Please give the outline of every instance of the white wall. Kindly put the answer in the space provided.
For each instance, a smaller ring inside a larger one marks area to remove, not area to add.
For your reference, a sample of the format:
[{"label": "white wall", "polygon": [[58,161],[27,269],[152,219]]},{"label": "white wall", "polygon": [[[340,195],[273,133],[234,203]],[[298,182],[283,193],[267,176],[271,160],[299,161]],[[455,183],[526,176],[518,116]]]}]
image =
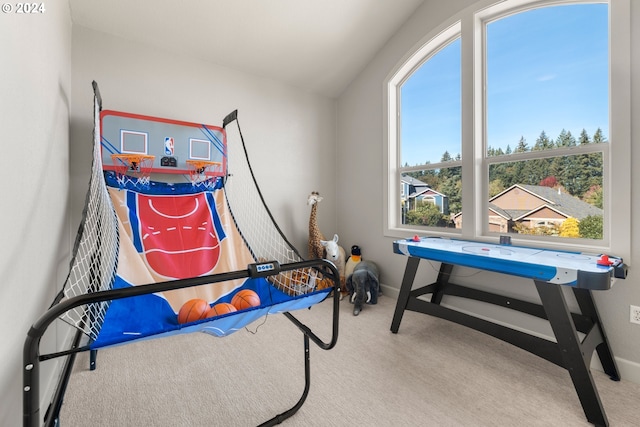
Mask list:
[{"label": "white wall", "polygon": [[[0,136],[5,148],[0,165],[6,200],[0,210],[0,224],[5,224],[0,252],[0,335],[3,341],[0,350],[0,426],[21,425],[22,346],[29,327],[47,308],[67,273],[70,251],[84,201],[90,161],[92,99],[91,80],[98,80],[107,109],[216,124],[231,110],[238,109],[243,131],[254,165],[263,193],[280,226],[302,252],[306,252],[308,209],[305,203],[309,191],[318,190],[326,197],[319,208],[320,229],[327,235],[339,232],[341,246],[361,245],[365,257],[380,263],[383,283],[395,289],[399,288],[406,258],[391,254],[392,238],[383,238],[383,123],[385,119],[382,84],[393,67],[429,31],[475,0],[427,1],[373,59],[339,99],[338,103],[279,83],[194,59],[180,56],[76,26],[72,30],[67,2],[48,3],[46,13],[39,16],[3,15],[0,30],[1,65],[0,70]],[[640,254],[634,244],[630,261],[632,268],[629,278],[610,291],[595,295],[624,378],[640,381],[640,327],[628,323],[628,304],[640,305],[640,289],[633,268],[640,265]],[[638,143],[640,98],[640,42],[632,43],[632,142]],[[59,326],[44,338],[43,352],[53,351],[67,336],[67,330]],[[43,363],[42,393],[49,392],[55,380],[56,362]],[[640,3],[631,1],[632,40],[640,41]],[[640,212],[640,187],[631,187],[634,212]],[[483,277],[485,284],[507,285],[501,277]],[[640,227],[628,224],[634,242],[640,240]],[[633,165],[640,164],[640,150],[633,150]],[[31,168],[17,160],[19,155],[29,157]],[[424,270],[421,275],[432,281],[436,272]],[[525,325],[531,329],[545,328],[534,323]],[[522,291],[529,298],[536,292]]]},{"label": "white wall", "polygon": [[[67,275],[71,249],[81,217],[89,177],[92,135],[92,80],[98,81],[104,100],[104,108],[162,117],[221,125],[225,115],[237,108],[254,170],[266,200],[275,218],[289,239],[305,254],[309,211],[306,201],[308,193],[315,189],[326,195],[319,213],[320,227],[333,233],[337,227],[335,213],[336,102],[283,84],[194,59],[179,56],[76,26],[72,27],[68,6],[65,2],[56,8],[49,5],[42,16],[3,16],[0,28],[0,50],[3,56],[0,72],[0,136],[5,148],[0,163],[6,201],[2,203],[0,222],[5,225],[0,253],[0,335],[4,339],[0,351],[0,426],[16,426],[22,423],[22,349],[28,328],[46,311]],[[57,382],[61,358],[41,364],[41,417]],[[57,324],[42,338],[41,354],[67,348],[71,331],[63,324]]]},{"label": "white wall", "polygon": [[[0,174],[3,184],[3,198],[0,211],[0,222],[3,226],[0,250],[0,338],[0,426],[19,426],[22,422],[22,350],[28,329],[50,304],[66,275],[70,246],[68,203],[68,146],[70,93],[71,21],[67,2],[49,2],[43,15],[1,14],[0,19],[0,53],[0,140],[3,148],[0,158]],[[55,380],[55,362],[42,363],[41,391],[43,395]],[[65,333],[54,327],[42,342],[43,352],[55,351],[55,340],[63,340]]]},{"label": "white wall", "polygon": [[[360,245],[364,257],[379,263],[381,268],[381,282],[390,287],[390,294],[399,288],[407,257],[392,254],[392,238],[383,236],[383,185],[385,165],[383,165],[384,129],[386,114],[383,97],[384,83],[388,75],[425,36],[463,9],[473,4],[477,0],[462,0],[450,1],[426,0],[423,4],[365,68],[338,100],[338,145],[339,149],[338,170],[339,185],[338,196],[338,228],[344,248],[354,244]],[[612,291],[594,293],[596,301],[623,378],[640,383],[640,326],[629,324],[629,304],[640,305],[639,273],[634,270],[640,269],[640,253],[633,243],[631,259],[625,260],[633,266],[626,281],[619,281]],[[640,122],[640,2],[631,1],[632,55],[632,145],[639,142]],[[527,320],[504,309],[480,307],[476,304],[454,301],[457,306],[505,322],[514,323],[518,326],[549,337],[552,333],[545,322]],[[483,286],[501,288],[513,296],[534,301],[537,297],[535,289],[527,280],[509,278],[483,272],[472,279]],[[423,261],[420,272],[425,284],[435,280],[436,271]],[[633,212],[640,212],[640,186],[631,186],[635,179],[628,183],[631,187]],[[640,224],[627,224],[634,243],[640,240]],[[632,165],[640,165],[640,150],[633,150]],[[462,276],[469,272],[461,271]]]},{"label": "white wall", "polygon": [[266,201],[276,220],[292,243],[306,256],[309,208],[306,204],[308,194],[315,189],[326,196],[319,209],[319,226],[329,234],[336,231],[335,204],[335,190],[336,102],[274,81],[250,75],[196,59],[185,57],[74,25],[72,64],[73,97],[71,112],[71,170],[73,186],[72,214],[77,215],[82,211],[90,163],[92,120],[92,79],[98,82],[103,99],[103,108],[165,118],[220,125],[226,115],[236,109],[254,171]]}]

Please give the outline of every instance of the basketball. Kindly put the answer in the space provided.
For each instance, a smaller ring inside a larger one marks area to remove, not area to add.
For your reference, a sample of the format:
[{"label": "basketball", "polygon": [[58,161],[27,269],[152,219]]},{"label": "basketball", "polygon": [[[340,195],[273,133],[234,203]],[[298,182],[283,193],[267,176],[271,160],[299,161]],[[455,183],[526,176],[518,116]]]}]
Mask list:
[{"label": "basketball", "polygon": [[218,303],[209,309],[207,313],[206,318],[210,318],[237,311],[236,307],[234,305],[227,303]]},{"label": "basketball", "polygon": [[205,318],[210,308],[209,304],[205,300],[196,298],[197,299],[192,299],[183,304],[183,305],[180,309],[177,317],[178,323],[182,324],[197,321]]},{"label": "basketball", "polygon": [[257,293],[251,290],[247,289],[243,289],[236,293],[233,297],[231,303],[238,310],[244,310],[252,307],[256,307],[260,305],[260,299]]}]

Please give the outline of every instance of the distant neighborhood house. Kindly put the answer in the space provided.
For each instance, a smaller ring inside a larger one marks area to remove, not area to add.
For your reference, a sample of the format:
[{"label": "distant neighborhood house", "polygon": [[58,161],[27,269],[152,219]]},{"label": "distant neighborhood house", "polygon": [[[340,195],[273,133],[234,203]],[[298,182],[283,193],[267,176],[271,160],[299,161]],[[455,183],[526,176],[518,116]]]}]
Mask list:
[{"label": "distant neighborhood house", "polygon": [[[488,208],[489,232],[511,232],[514,224],[519,223],[530,228],[563,224],[564,220],[570,217],[580,220],[590,215],[594,216],[603,215],[602,210],[558,189],[543,186],[515,184],[490,199]],[[458,213],[452,217],[457,229],[462,227],[462,214]]]},{"label": "distant neighborhood house", "polygon": [[403,174],[401,177],[401,199],[405,211],[415,210],[422,203],[431,203],[438,207],[440,212],[444,215],[449,215],[448,197],[445,195],[434,190],[427,184],[415,178]]}]

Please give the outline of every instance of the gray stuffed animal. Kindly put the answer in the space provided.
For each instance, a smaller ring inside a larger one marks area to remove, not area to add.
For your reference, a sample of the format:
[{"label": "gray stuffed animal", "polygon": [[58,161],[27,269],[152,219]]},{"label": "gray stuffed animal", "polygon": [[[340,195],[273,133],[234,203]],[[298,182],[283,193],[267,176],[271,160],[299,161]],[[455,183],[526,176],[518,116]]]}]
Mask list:
[{"label": "gray stuffed animal", "polygon": [[379,279],[379,271],[377,265],[370,261],[363,260],[356,265],[352,274],[346,280],[346,286],[350,296],[350,302],[354,304],[354,308],[353,312],[354,316],[358,315],[362,309],[364,303],[371,304],[376,304],[380,290]]}]

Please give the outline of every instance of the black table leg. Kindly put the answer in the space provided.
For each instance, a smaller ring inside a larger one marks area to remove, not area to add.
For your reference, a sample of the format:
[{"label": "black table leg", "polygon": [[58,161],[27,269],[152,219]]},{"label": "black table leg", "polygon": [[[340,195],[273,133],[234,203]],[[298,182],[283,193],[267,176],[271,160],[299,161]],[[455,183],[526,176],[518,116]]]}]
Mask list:
[{"label": "black table leg", "polygon": [[397,334],[402,317],[407,305],[415,277],[420,260],[420,258],[412,257],[408,257],[402,282],[391,326],[391,331]]},{"label": "black table leg", "polygon": [[572,288],[582,314],[591,318],[591,320],[599,330],[602,342],[596,346],[596,350],[602,365],[604,372],[608,374],[613,381],[620,381],[620,375],[602,323],[599,314],[592,296],[592,291],[587,289]]},{"label": "black table leg", "polygon": [[439,305],[442,301],[446,288],[449,283],[450,278],[453,270],[453,264],[441,263],[438,276],[436,281],[431,300],[432,303]]},{"label": "black table leg", "polygon": [[535,283],[549,321],[555,335],[559,350],[565,366],[569,373],[588,421],[597,426],[608,426],[608,422],[587,362],[592,357],[584,357],[583,350],[577,331],[560,285],[552,284],[535,280]]}]

